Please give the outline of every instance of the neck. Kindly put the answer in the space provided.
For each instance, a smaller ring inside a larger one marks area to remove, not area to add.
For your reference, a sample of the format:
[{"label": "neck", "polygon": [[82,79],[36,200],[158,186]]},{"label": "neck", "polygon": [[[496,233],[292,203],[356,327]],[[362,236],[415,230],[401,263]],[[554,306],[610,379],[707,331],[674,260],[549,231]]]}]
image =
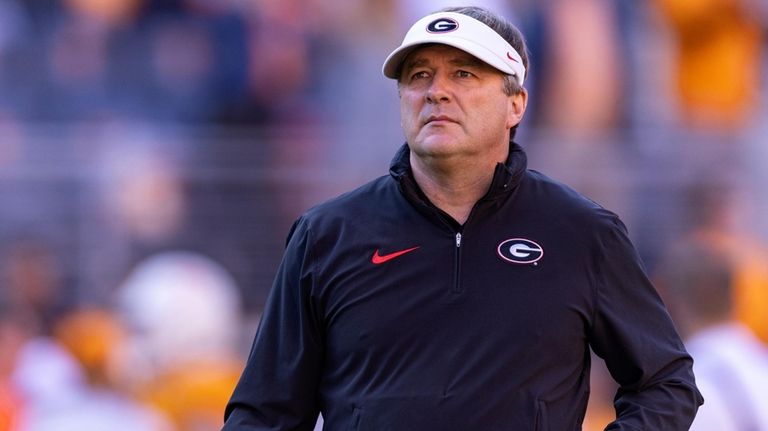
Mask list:
[{"label": "neck", "polygon": [[493,178],[496,162],[488,163],[481,163],[477,160],[443,160],[439,161],[425,160],[411,153],[411,166],[415,181],[433,204],[449,215],[460,224],[464,224],[476,202],[487,193]]}]

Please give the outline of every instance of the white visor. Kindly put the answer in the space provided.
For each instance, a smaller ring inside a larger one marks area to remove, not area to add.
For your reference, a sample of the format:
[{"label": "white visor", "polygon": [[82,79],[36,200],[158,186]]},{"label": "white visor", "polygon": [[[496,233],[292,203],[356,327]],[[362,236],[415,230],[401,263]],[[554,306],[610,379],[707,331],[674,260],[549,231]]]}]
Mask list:
[{"label": "white visor", "polygon": [[382,70],[385,76],[392,79],[399,79],[400,66],[407,55],[418,45],[433,43],[444,44],[463,50],[504,73],[515,77],[520,86],[524,84],[525,70],[520,54],[503,38],[495,31],[483,23],[473,18],[463,14],[452,12],[439,12],[425,17],[416,22],[407,33],[401,45],[390,54],[385,61]]}]

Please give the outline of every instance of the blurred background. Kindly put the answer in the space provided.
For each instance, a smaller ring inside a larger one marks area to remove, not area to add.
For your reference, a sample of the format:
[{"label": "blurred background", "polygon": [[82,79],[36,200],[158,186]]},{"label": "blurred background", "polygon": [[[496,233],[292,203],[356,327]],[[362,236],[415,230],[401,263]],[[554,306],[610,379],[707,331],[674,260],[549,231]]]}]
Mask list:
[{"label": "blurred background", "polygon": [[[240,373],[292,221],[308,207],[388,172],[389,161],[403,141],[395,83],[381,76],[381,63],[416,19],[443,6],[472,4],[489,7],[519,26],[527,38],[532,58],[527,86],[532,100],[516,140],[528,150],[530,166],[569,184],[620,215],[686,340],[710,325],[737,327],[761,346],[768,338],[768,89],[766,64],[768,5],[765,0],[493,0],[470,2],[377,0],[0,0],[0,431],[117,430],[207,431],[220,429],[224,405]],[[585,430],[601,430],[612,417],[613,385],[599,359],[595,357],[592,398]],[[690,282],[711,266],[697,258],[681,259],[691,250],[717,251],[722,271],[699,279],[722,281],[715,287]],[[697,318],[694,298],[709,298],[708,311],[720,303],[719,315]]]}]

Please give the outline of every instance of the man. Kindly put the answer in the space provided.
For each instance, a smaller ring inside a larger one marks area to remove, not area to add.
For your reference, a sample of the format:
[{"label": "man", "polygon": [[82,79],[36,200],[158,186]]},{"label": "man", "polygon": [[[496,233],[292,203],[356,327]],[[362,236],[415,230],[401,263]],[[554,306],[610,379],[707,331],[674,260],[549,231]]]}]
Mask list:
[{"label": "man", "polygon": [[419,20],[385,62],[383,73],[398,82],[402,122],[407,142],[396,155],[388,175],[308,211],[295,222],[245,370],[227,408],[224,430],[311,430],[320,411],[327,430],[413,431],[418,430],[579,430],[587,403],[591,346],[604,359],[621,387],[616,398],[617,419],[608,430],[683,430],[688,428],[701,401],[691,371],[691,362],[658,295],[648,281],[620,220],[613,214],[542,174],[526,169],[526,154],[511,140],[526,108],[525,74],[528,60],[522,36],[512,25],[480,8],[447,9]]}]

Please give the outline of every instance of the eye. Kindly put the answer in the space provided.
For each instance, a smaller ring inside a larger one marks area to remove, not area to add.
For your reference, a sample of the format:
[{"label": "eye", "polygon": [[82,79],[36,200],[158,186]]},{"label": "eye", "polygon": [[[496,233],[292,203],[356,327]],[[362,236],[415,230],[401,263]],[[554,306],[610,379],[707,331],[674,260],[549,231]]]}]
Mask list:
[{"label": "eye", "polygon": [[416,80],[429,78],[429,73],[426,71],[417,71],[411,75],[411,81]]},{"label": "eye", "polygon": [[470,72],[465,70],[459,70],[456,72],[456,76],[460,78],[469,78],[475,75]]}]

